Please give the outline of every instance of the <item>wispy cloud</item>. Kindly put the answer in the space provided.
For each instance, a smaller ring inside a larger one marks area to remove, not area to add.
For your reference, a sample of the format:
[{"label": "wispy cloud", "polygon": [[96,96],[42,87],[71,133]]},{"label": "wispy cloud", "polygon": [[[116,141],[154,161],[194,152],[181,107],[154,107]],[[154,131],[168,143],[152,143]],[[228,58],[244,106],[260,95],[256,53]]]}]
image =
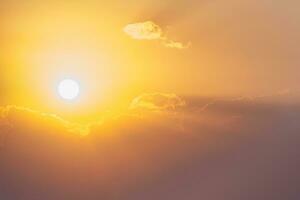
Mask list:
[{"label": "wispy cloud", "polygon": [[[84,124],[80,123],[75,123],[64,119],[54,114],[37,111],[29,108],[12,105],[0,107],[0,131],[4,129],[8,131],[12,129],[27,129],[29,125],[33,129],[52,130],[55,132],[62,132],[74,134],[80,136],[85,136],[89,135],[92,130],[101,126],[103,122],[100,118],[90,122]],[[175,94],[161,93],[145,93],[133,99],[132,103],[129,105],[128,110],[118,116],[114,116],[109,118],[105,118],[106,122],[113,121],[113,119],[128,115],[129,114],[134,114],[138,111],[140,115],[142,113],[149,114],[148,110],[152,113],[164,113],[169,114],[171,110],[174,112],[178,108],[186,105],[185,101],[176,95]]]},{"label": "wispy cloud", "polygon": [[188,44],[183,44],[183,43],[170,40],[166,40],[163,42],[164,46],[171,48],[182,49],[184,49],[189,48],[191,45],[190,41]]},{"label": "wispy cloud", "polygon": [[0,125],[5,126],[12,128],[15,128],[16,123],[21,127],[29,124],[37,126],[35,128],[41,127],[44,128],[49,128],[49,127],[83,136],[89,134],[89,124],[86,125],[70,122],[54,114],[46,113],[34,110],[28,108],[11,105],[10,106],[0,107]]},{"label": "wispy cloud", "polygon": [[181,98],[175,94],[161,93],[145,93],[135,98],[132,102],[130,106],[130,110],[136,109],[140,109],[156,111],[161,111],[174,110],[180,107],[186,106],[186,102]]}]

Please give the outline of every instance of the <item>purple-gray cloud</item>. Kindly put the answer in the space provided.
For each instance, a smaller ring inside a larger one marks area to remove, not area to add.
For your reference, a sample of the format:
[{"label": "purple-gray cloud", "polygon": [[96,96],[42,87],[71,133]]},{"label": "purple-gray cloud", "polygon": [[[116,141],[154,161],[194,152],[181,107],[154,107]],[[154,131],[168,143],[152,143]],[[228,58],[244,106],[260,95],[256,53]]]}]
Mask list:
[{"label": "purple-gray cloud", "polygon": [[175,95],[165,94],[144,94],[133,101],[133,105],[140,107],[138,116],[132,109],[117,118],[104,120],[102,124],[95,124],[89,129],[91,133],[82,138],[65,128],[65,122],[59,118],[20,108],[1,109],[0,136],[2,147],[0,151],[0,199],[79,199],[131,199],[171,199],[178,200],[185,199],[194,200],[199,199],[264,200],[298,199],[299,193],[297,188],[300,178],[298,171],[300,164],[298,149],[300,138],[298,133],[300,129],[299,123],[300,111],[298,104],[267,103],[254,99],[250,101],[246,99],[217,101],[203,110],[196,109],[211,101],[198,98],[181,98]]}]

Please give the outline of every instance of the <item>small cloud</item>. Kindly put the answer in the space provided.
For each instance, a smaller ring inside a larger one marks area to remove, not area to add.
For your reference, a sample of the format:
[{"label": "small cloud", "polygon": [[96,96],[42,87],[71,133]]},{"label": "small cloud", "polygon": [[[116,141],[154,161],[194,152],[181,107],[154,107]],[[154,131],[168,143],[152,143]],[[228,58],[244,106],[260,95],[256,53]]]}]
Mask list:
[{"label": "small cloud", "polygon": [[180,42],[174,41],[168,38],[160,26],[151,21],[147,21],[145,22],[141,22],[137,23],[129,24],[124,27],[123,31],[132,38],[138,40],[160,40],[164,46],[170,48],[183,49],[188,48],[191,44],[184,45],[184,44]]},{"label": "small cloud", "polygon": [[163,111],[174,110],[180,107],[186,106],[186,102],[175,94],[157,93],[147,93],[139,96],[134,99],[131,104],[130,107],[131,110],[141,109],[153,111]]},{"label": "small cloud", "polygon": [[159,26],[154,23],[150,21],[148,21],[144,22],[131,24],[129,24],[124,28],[124,32],[130,36],[134,39],[141,40],[158,40],[163,38],[163,32],[161,28]]},{"label": "small cloud", "polygon": [[184,45],[183,43],[177,42],[170,40],[166,41],[163,42],[163,43],[165,47],[172,48],[181,49],[185,49],[190,47],[191,43],[189,43]]}]

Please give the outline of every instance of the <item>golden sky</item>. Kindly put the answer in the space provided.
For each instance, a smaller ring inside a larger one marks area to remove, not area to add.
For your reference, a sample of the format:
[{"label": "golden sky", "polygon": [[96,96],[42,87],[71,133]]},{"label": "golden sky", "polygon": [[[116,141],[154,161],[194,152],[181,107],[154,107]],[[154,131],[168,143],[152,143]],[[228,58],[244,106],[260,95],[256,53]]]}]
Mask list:
[{"label": "golden sky", "polygon": [[[96,123],[108,116],[116,116],[125,113],[135,99],[146,94],[159,94],[178,97],[227,98],[237,98],[241,97],[254,98],[298,91],[299,70],[298,49],[300,27],[296,22],[299,17],[294,8],[299,4],[290,0],[284,4],[279,1],[269,2],[238,1],[234,0],[209,2],[203,1],[157,1],[143,0],[138,3],[134,1],[112,1],[106,2],[90,1],[35,1],[2,1],[0,9],[0,35],[1,51],[0,64],[1,70],[0,79],[1,105],[19,107],[42,113],[51,113],[68,121],[90,125]],[[57,92],[58,86],[63,79],[74,79],[80,86],[80,96],[72,102],[64,101]],[[284,101],[299,100],[299,95],[289,95]],[[153,107],[152,103],[153,99],[148,99],[145,107]],[[169,99],[162,98],[158,103],[165,101],[169,103]]]},{"label": "golden sky", "polygon": [[[299,63],[300,27],[299,2],[292,0],[216,0],[212,1],[192,0],[112,0],[108,1],[92,0],[0,0],[0,189],[0,199],[75,200],[123,199],[128,200],[168,199],[181,200],[217,199],[232,200],[266,200],[299,199],[299,123],[300,76]],[[71,96],[75,99],[61,98]],[[71,80],[72,84],[63,85]],[[80,93],[71,93],[78,89]]]},{"label": "golden sky", "polygon": [[[106,106],[117,99],[124,101],[144,92],[168,92],[191,96],[224,96],[259,95],[289,89],[297,89],[299,75],[297,54],[298,50],[296,45],[299,41],[299,26],[296,22],[298,15],[296,10],[281,9],[285,6],[298,7],[298,2],[288,1],[284,4],[279,1],[272,2],[264,1],[258,4],[252,1],[185,1],[139,1],[111,1],[107,2],[91,1],[46,1],[1,1],[1,27],[0,31],[1,51],[1,94],[3,103],[12,103],[49,110],[59,107],[52,90],[58,80],[64,77],[75,77],[84,84],[86,94],[82,98],[86,105]],[[160,32],[157,38],[136,39],[124,31],[127,25],[150,22],[157,26]],[[56,103],[44,103],[45,97]]]}]

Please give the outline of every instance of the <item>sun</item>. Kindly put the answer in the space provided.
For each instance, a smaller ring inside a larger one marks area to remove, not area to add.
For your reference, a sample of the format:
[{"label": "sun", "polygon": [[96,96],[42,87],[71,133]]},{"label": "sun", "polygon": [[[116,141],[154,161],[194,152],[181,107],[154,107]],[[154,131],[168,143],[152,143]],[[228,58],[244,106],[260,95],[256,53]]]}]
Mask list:
[{"label": "sun", "polygon": [[72,79],[63,79],[58,85],[57,89],[59,96],[65,100],[74,100],[79,97],[80,91],[80,86],[78,82]]}]

